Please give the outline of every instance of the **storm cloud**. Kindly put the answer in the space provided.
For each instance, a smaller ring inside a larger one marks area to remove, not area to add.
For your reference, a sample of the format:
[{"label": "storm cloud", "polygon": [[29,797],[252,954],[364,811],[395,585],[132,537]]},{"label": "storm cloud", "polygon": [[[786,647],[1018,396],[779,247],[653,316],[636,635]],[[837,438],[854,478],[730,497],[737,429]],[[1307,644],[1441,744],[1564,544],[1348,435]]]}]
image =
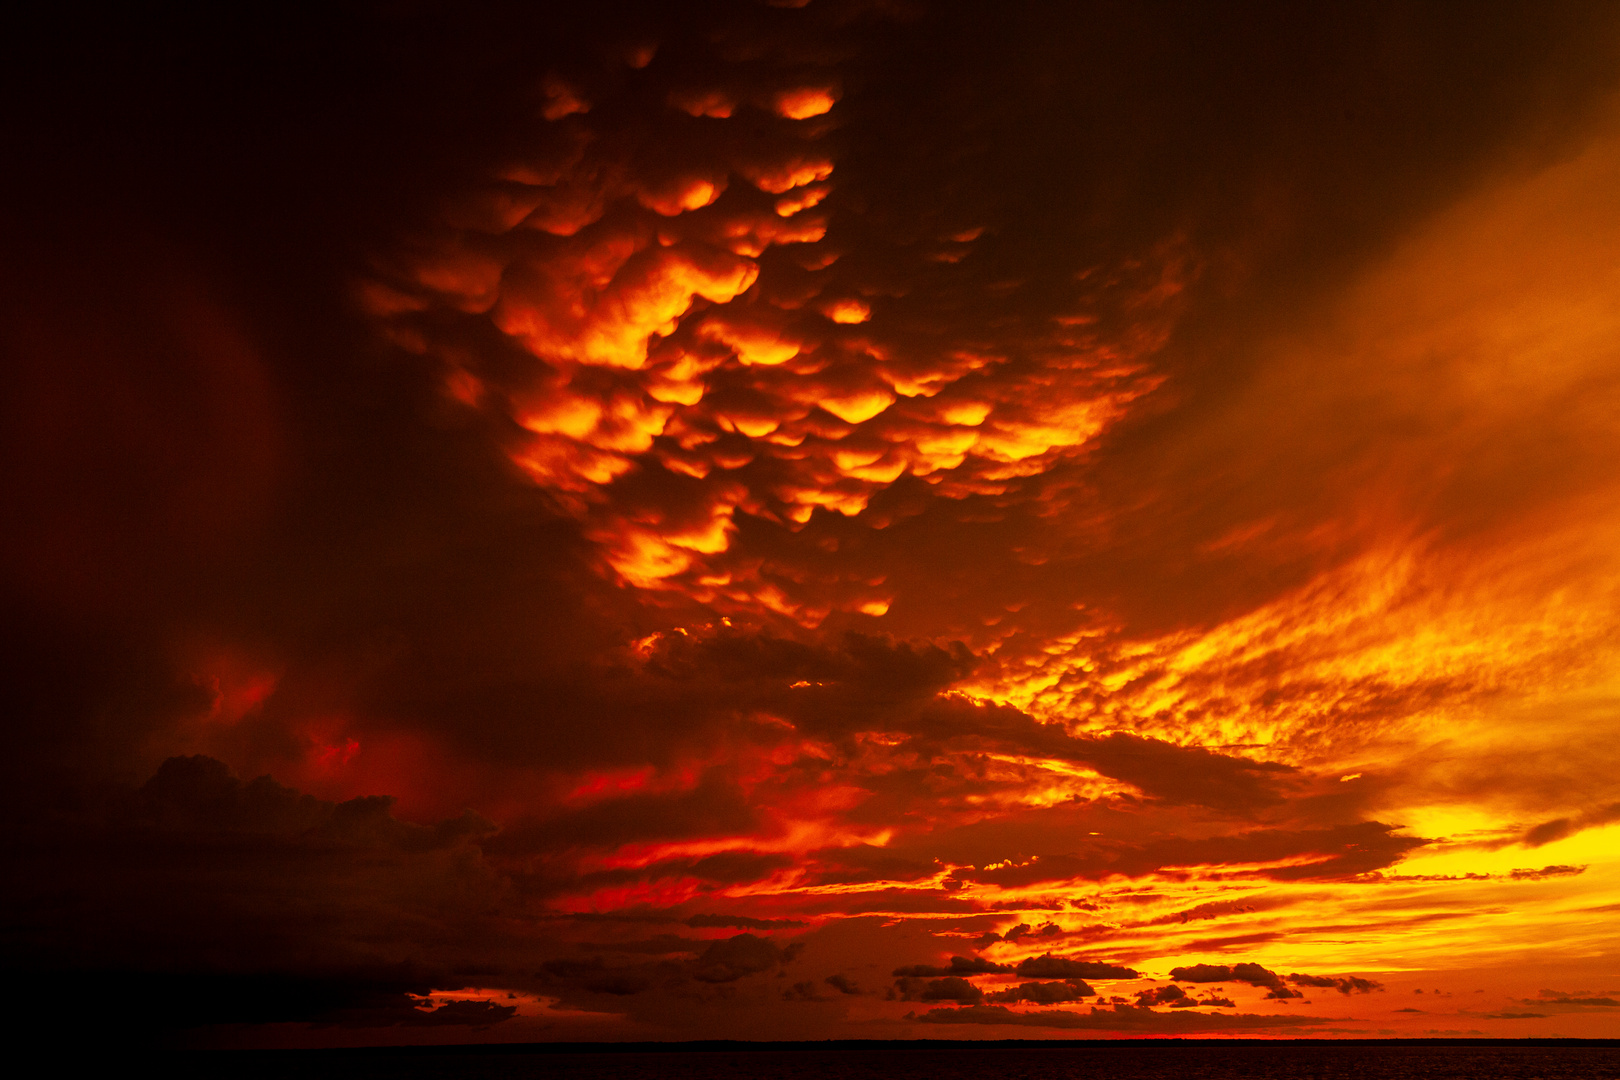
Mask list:
[{"label": "storm cloud", "polygon": [[[43,1032],[119,1031],[196,1045],[518,1040],[1028,1035],[1420,1031],[1383,1003],[1412,986],[1491,986],[1491,1033],[1613,1035],[1609,990],[1589,961],[1611,939],[1616,757],[1617,491],[1620,20],[1601,2],[1478,10],[1404,3],[1352,9],[866,2],[539,5],[336,4],[241,21],[211,12],[30,12],[16,20],[0,185],[0,494],[4,495],[0,812],[9,875],[0,948]],[[1503,932],[1535,939],[1534,974],[1499,959]],[[1317,989],[1357,1017],[1293,1013]]]}]

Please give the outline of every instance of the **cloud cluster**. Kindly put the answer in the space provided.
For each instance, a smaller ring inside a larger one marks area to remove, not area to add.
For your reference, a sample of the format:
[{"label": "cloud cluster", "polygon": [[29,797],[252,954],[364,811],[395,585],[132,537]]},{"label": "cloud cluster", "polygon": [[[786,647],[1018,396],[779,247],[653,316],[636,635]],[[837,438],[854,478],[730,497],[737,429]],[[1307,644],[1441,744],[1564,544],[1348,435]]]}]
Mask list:
[{"label": "cloud cluster", "polygon": [[[48,1002],[138,998],[124,1026],[269,1024],[278,1038],[615,1038],[990,1034],[1365,1031],[1363,1020],[1218,1012],[1328,989],[1382,1017],[1388,956],[1444,971],[1533,938],[1555,985],[1581,986],[1610,917],[1616,584],[1616,136],[1614,14],[1584,4],[1476,17],[1436,8],[1213,10],[1179,21],[1144,7],[1012,5],[990,33],[969,8],[827,0],[798,4],[497,4],[483,20],[437,5],[340,5],[317,27],[289,9],[245,36],[216,18],[154,15],[27,36],[50,62],[10,118],[0,297],[2,490],[15,524],[0,541],[9,748],[0,793],[13,872],[1,958]],[[1539,1014],[1607,1018],[1608,991],[1542,994]],[[1546,848],[1546,867],[1514,868],[1523,848]]]},{"label": "cloud cluster", "polygon": [[[1023,282],[996,280],[994,241],[984,222],[945,216],[885,231],[860,215],[874,193],[844,183],[836,163],[846,145],[840,71],[793,35],[764,33],[754,45],[689,43],[680,57],[631,55],[628,66],[547,75],[536,94],[535,117],[508,161],[450,203],[437,227],[379,260],[360,288],[361,303],[395,342],[438,363],[447,395],[503,421],[511,459],[582,523],[616,578],[641,589],[676,590],[724,613],[777,614],[813,627],[834,610],[883,616],[894,598],[881,573],[838,571],[822,552],[919,511],[906,503],[1006,495],[1082,453],[1162,379],[1149,369],[1194,269],[1172,244],[1135,254],[1129,262],[1078,267],[1069,295],[1022,303]],[[781,14],[778,29],[829,32],[825,17],[810,9]],[[979,313],[948,302],[977,292]]]},{"label": "cloud cluster", "polygon": [[147,1038],[176,1027],[226,1023],[318,1022],[355,1026],[488,1025],[512,1016],[513,1006],[485,1001],[432,1002],[430,991],[458,990],[472,983],[472,968],[494,962],[500,951],[493,914],[504,901],[504,881],[481,857],[479,844],[495,827],[472,813],[427,827],[395,818],[385,796],[333,803],[295,792],[266,777],[243,783],[215,759],[170,758],[142,788],[106,800],[90,817],[37,825],[22,835],[16,865],[27,881],[7,894],[7,920],[33,929],[10,947],[9,962],[74,999],[116,971],[148,982],[140,1002],[108,1022]]},{"label": "cloud cluster", "polygon": [[[546,961],[539,974],[541,988],[567,1002],[599,995],[627,997],[657,988],[666,992],[694,983],[715,986],[734,983],[749,976],[778,970],[796,957],[803,946],[779,947],[773,942],[747,932],[710,942],[690,961],[666,960],[650,963],[609,965],[598,955],[587,960],[559,959]],[[615,946],[615,951],[627,951],[622,943]]]},{"label": "cloud cluster", "polygon": [[[1241,982],[1254,986],[1267,988],[1267,998],[1285,998],[1304,997],[1302,992],[1288,988],[1283,976],[1256,963],[1239,963],[1234,965],[1199,964],[1171,969],[1171,978],[1192,983]],[[1286,982],[1299,986],[1336,989],[1342,994],[1367,993],[1384,988],[1379,982],[1354,976],[1341,977],[1319,976],[1294,973],[1286,976]]]},{"label": "cloud cluster", "polygon": [[1190,1034],[1209,1032],[1242,1032],[1322,1025],[1328,1018],[1299,1015],[1271,1015],[1182,1012],[1163,1012],[1143,1006],[1116,1004],[1110,1009],[1093,1008],[1088,1012],[1070,1011],[1018,1012],[999,1005],[979,1005],[954,1009],[933,1009],[916,1018],[920,1023],[954,1025],[978,1025],[1043,1028],[1057,1030],[1088,1030],[1135,1033]]}]

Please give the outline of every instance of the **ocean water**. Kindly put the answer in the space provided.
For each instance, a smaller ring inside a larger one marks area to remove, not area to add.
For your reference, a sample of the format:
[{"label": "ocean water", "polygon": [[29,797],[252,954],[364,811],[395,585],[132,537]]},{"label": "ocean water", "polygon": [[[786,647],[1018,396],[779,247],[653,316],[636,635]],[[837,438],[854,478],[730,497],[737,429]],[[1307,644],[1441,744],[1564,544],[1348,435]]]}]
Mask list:
[{"label": "ocean water", "polygon": [[1013,1047],[752,1049],[568,1052],[545,1049],[377,1050],[210,1055],[205,1074],[227,1077],[376,1080],[1093,1080],[1499,1080],[1620,1080],[1620,1045],[1516,1045],[1151,1041],[1060,1047]]}]

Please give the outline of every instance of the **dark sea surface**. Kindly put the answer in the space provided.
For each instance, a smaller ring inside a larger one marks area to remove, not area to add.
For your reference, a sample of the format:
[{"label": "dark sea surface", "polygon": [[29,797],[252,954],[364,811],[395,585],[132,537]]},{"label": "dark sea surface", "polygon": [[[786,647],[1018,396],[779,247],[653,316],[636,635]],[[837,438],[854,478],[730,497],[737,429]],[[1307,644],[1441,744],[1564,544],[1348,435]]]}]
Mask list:
[{"label": "dark sea surface", "polygon": [[1620,1045],[1514,1045],[1306,1042],[1119,1041],[1079,1046],[910,1048],[891,1044],[871,1047],[574,1052],[530,1048],[324,1051],[208,1055],[204,1074],[224,1077],[276,1077],[411,1080],[829,1080],[1189,1080],[1490,1080],[1620,1080]]}]

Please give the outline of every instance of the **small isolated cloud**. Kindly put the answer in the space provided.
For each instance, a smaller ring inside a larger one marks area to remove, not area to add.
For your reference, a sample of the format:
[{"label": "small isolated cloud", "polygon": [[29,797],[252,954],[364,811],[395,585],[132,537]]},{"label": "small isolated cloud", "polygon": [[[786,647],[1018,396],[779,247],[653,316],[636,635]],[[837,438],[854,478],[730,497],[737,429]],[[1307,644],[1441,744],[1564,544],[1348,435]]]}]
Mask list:
[{"label": "small isolated cloud", "polygon": [[1546,866],[1539,869],[1519,868],[1511,870],[1508,876],[1511,880],[1540,880],[1550,878],[1575,876],[1584,873],[1587,865],[1554,865]]},{"label": "small isolated cloud", "polygon": [[983,1001],[985,995],[981,989],[966,979],[958,977],[946,977],[928,980],[913,978],[899,978],[894,985],[894,994],[902,1000],[913,1001],[952,1001],[968,1004]]},{"label": "small isolated cloud", "polygon": [[1370,993],[1376,990],[1383,990],[1383,984],[1377,981],[1351,976],[1344,977],[1316,976],[1298,973],[1293,973],[1287,976],[1288,981],[1296,985],[1323,988],[1332,988],[1347,996],[1353,993]]},{"label": "small isolated cloud", "polygon": [[732,982],[745,976],[769,970],[792,960],[803,946],[795,944],[780,949],[772,942],[744,932],[727,940],[714,942],[697,960],[692,977],[704,982],[715,983]]},{"label": "small isolated cloud", "polygon": [[705,914],[696,914],[685,920],[685,925],[695,929],[703,928],[769,929],[802,927],[806,924],[802,920],[784,919],[763,919],[737,915]]},{"label": "small isolated cloud", "polygon": [[1136,1004],[1144,1008],[1156,1005],[1167,1005],[1173,1008],[1184,1008],[1193,1006],[1198,1003],[1181,988],[1173,984],[1162,986],[1138,992],[1136,996]]},{"label": "small isolated cloud", "polygon": [[841,994],[848,995],[858,995],[862,993],[855,981],[842,974],[833,974],[824,979],[825,984],[832,987]]},{"label": "small isolated cloud", "polygon": [[1095,995],[1096,991],[1083,981],[1077,980],[1027,983],[989,994],[983,999],[989,1002],[1010,1004],[1022,1002],[1037,1004],[1055,1004],[1077,1001],[1084,997]]},{"label": "small isolated cloud", "polygon": [[487,1027],[511,1018],[517,1012],[517,1007],[484,1000],[458,1000],[447,1002],[439,1007],[425,1011],[417,1010],[416,1016],[403,1016],[396,1022],[403,1026],[464,1026]]},{"label": "small isolated cloud", "polygon": [[[952,956],[948,966],[943,967],[930,965],[912,965],[895,968],[892,974],[898,978],[925,978],[947,976],[962,976],[980,974],[1005,973],[1014,970],[1008,966],[980,957],[969,958],[960,956]],[[1019,974],[1030,974],[1021,970]]]},{"label": "small isolated cloud", "polygon": [[1139,977],[1139,972],[1127,967],[1104,962],[1074,959],[1045,953],[1038,957],[1027,958],[1016,965],[1015,973],[1026,978],[1062,979],[1126,979]]},{"label": "small isolated cloud", "polygon": [[1281,975],[1256,963],[1240,963],[1233,965],[1216,965],[1200,964],[1172,969],[1171,978],[1182,981],[1201,983],[1237,981],[1268,989],[1267,997],[1277,999],[1300,998],[1304,996],[1302,992],[1288,989]]},{"label": "small isolated cloud", "polygon": [[813,981],[806,980],[792,984],[788,989],[783,991],[782,998],[787,1001],[820,1001],[827,999],[818,992],[818,988]]}]

